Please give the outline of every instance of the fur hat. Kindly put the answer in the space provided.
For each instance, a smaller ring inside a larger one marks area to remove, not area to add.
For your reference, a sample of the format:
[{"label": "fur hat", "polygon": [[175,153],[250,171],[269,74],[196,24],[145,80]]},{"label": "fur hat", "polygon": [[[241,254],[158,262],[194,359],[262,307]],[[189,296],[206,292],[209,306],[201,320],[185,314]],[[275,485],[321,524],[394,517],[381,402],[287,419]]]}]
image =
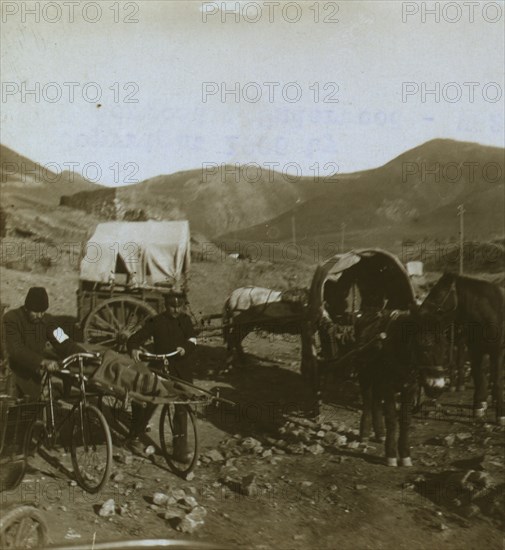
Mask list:
[{"label": "fur hat", "polygon": [[31,287],[28,292],[25,301],[25,306],[27,310],[34,312],[45,312],[49,306],[49,302],[48,295],[44,287]]}]

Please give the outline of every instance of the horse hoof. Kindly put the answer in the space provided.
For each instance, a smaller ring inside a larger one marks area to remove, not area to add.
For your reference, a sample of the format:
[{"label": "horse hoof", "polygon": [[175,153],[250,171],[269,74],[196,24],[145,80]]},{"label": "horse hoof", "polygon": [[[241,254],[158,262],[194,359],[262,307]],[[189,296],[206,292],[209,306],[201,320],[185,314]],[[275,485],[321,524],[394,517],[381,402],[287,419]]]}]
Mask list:
[{"label": "horse hoof", "polygon": [[498,418],[498,425],[503,426],[505,426],[505,416],[502,416]]},{"label": "horse hoof", "polygon": [[405,458],[400,458],[400,466],[407,467],[412,467],[413,465],[411,457],[403,457]]},{"label": "horse hoof", "polygon": [[481,402],[480,404],[480,408],[486,410],[487,410],[488,406],[488,404],[486,400],[485,402]]},{"label": "horse hoof", "polygon": [[368,443],[369,441],[369,437],[367,436],[360,436],[360,442],[363,443]]},{"label": "horse hoof", "polygon": [[381,443],[385,443],[386,439],[386,437],[384,436],[377,436],[375,439],[375,441]]},{"label": "horse hoof", "polygon": [[390,467],[396,467],[398,466],[398,462],[397,458],[389,458],[388,456],[387,461],[387,466]]}]

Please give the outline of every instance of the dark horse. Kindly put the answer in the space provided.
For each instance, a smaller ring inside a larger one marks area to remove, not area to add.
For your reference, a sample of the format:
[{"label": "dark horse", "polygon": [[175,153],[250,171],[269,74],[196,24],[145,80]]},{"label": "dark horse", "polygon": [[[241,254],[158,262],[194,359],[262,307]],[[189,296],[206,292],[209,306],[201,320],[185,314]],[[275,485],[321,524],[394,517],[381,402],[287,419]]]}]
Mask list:
[{"label": "dark horse", "polygon": [[250,286],[235,289],[226,300],[223,311],[223,336],[225,345],[227,349],[227,363],[231,366],[235,358],[244,359],[242,341],[249,333],[255,330],[262,330],[273,333],[300,334],[303,315],[308,301],[308,289],[292,289],[284,291],[279,291],[266,288]]},{"label": "dark horse", "polygon": [[[362,440],[368,440],[373,423],[376,440],[385,441],[386,458],[388,466],[397,466],[400,456],[400,465],[411,466],[409,435],[411,420],[419,388],[422,387],[428,397],[436,397],[444,389],[445,381],[442,364],[447,345],[447,341],[444,334],[446,323],[441,316],[419,311],[413,307],[410,312],[380,312],[372,319],[358,320],[356,329],[358,346],[362,349],[355,362],[363,401],[363,411],[360,426],[360,435]],[[398,393],[400,397],[400,409],[398,414],[396,408]],[[399,424],[399,439],[396,431]]]},{"label": "dark horse", "polygon": [[489,355],[489,365],[493,388],[493,399],[495,403],[497,422],[505,426],[505,410],[503,402],[503,363],[505,347],[505,295],[504,290],[492,283],[471,277],[445,273],[432,289],[421,306],[422,310],[448,312],[452,314],[454,322],[460,327],[464,334],[471,365],[471,372],[475,388],[473,400],[474,416],[483,417],[487,408],[488,388],[488,376],[483,364],[484,355]]}]

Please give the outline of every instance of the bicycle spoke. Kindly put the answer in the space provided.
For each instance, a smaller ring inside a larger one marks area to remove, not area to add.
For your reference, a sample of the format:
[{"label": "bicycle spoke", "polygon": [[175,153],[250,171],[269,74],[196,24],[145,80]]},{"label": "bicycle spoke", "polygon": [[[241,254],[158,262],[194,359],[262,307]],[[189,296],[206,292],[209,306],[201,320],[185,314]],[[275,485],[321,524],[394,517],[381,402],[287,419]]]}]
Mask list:
[{"label": "bicycle spoke", "polygon": [[21,547],[25,545],[26,541],[24,534],[32,520],[28,517],[23,517],[19,522],[17,531],[14,539],[15,547]]},{"label": "bicycle spoke", "polygon": [[112,447],[109,430],[105,419],[100,411],[91,405],[86,405],[77,415],[74,421],[72,437],[72,462],[78,483],[89,492],[95,492],[107,481],[112,457]]}]

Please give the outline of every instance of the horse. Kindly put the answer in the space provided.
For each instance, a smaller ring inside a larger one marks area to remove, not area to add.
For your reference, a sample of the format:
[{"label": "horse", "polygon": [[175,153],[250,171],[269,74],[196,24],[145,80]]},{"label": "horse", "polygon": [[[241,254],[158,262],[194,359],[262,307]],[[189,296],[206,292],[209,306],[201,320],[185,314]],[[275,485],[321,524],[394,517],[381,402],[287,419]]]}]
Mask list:
[{"label": "horse", "polygon": [[488,377],[483,361],[485,355],[489,355],[489,368],[493,385],[493,397],[496,409],[496,419],[499,424],[505,425],[505,410],[503,400],[503,363],[505,347],[505,292],[495,284],[473,277],[445,273],[433,287],[420,307],[427,311],[440,311],[452,314],[454,322],[463,330],[471,366],[471,372],[474,383],[473,410],[475,418],[482,418],[486,414],[488,394]]},{"label": "horse", "polygon": [[308,289],[299,288],[282,291],[260,287],[250,286],[235,289],[226,300],[223,309],[223,338],[227,351],[227,365],[232,367],[235,358],[244,360],[245,355],[242,346],[243,339],[251,332],[255,330],[263,330],[274,333],[300,334],[303,315],[308,303]]},{"label": "horse", "polygon": [[[358,345],[362,350],[355,361],[363,404],[363,409],[360,425],[360,437],[362,441],[368,441],[372,423],[377,440],[385,443],[386,462],[388,466],[398,466],[398,454],[401,466],[412,466],[410,455],[409,431],[417,394],[421,386],[428,397],[436,398],[443,391],[445,384],[444,370],[442,363],[447,344],[444,334],[444,320],[439,316],[413,308],[408,312],[388,311],[378,312],[374,320],[369,318],[363,322],[359,320],[356,328]],[[398,393],[400,397],[400,410],[398,416],[396,409]],[[397,428],[399,424],[399,437],[397,440]]]}]

